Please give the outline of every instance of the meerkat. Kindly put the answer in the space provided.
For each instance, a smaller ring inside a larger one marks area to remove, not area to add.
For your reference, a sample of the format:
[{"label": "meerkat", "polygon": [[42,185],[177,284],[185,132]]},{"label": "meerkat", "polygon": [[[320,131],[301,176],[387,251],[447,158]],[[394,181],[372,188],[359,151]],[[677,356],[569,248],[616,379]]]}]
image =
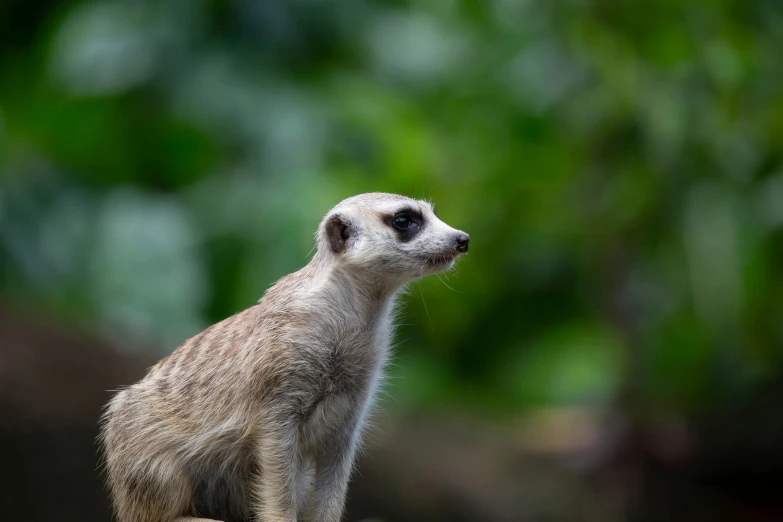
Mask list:
[{"label": "meerkat", "polygon": [[115,394],[102,417],[101,438],[109,488],[119,522],[180,522],[206,520],[273,522],[340,522],[348,483],[363,428],[383,375],[392,333],[395,298],[406,283],[451,268],[458,256],[468,251],[469,236],[438,219],[430,203],[393,194],[368,193],[346,199],[329,211],[318,227],[316,252],[306,267],[279,280],[268,290],[258,304],[204,330],[152,367],[141,381]]}]

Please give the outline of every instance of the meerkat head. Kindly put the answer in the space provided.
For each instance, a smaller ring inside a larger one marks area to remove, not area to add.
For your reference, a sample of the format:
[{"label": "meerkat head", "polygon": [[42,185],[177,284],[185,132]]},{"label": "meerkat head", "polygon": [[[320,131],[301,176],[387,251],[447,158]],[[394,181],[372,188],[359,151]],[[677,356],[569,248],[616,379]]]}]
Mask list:
[{"label": "meerkat head", "polygon": [[435,214],[433,205],[429,202],[386,193],[369,193],[352,197],[341,202],[326,215],[319,228],[318,236],[319,248],[330,251],[335,256],[335,262],[347,268],[355,267],[367,275],[405,282],[412,281],[422,276],[450,269],[458,256],[468,251],[469,235],[451,227],[439,219]]}]

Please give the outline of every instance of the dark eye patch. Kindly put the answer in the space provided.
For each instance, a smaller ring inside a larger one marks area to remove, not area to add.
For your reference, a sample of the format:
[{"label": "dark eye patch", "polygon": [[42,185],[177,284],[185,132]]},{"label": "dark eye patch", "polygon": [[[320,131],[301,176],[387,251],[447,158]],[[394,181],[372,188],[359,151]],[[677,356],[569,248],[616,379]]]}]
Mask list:
[{"label": "dark eye patch", "polygon": [[383,218],[384,223],[395,231],[400,242],[407,242],[413,239],[424,227],[424,220],[422,214],[414,209],[406,208],[392,214],[384,215]]}]

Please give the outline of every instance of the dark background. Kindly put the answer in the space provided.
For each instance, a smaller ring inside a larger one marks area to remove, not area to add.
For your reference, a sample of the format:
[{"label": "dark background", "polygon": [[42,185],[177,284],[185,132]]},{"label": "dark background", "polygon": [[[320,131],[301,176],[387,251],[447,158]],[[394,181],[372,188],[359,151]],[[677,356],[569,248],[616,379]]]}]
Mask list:
[{"label": "dark background", "polygon": [[318,220],[337,201],[359,192],[388,191],[433,199],[444,221],[471,234],[471,251],[454,272],[413,285],[405,298],[391,383],[349,493],[348,522],[487,521],[783,521],[783,276],[783,4],[775,0],[604,0],[281,1],[97,1],[0,1],[0,516],[3,520],[103,522],[111,517],[97,468],[96,421],[112,390],[138,380],[150,364],[211,323],[253,304],[276,279],[306,264]]}]

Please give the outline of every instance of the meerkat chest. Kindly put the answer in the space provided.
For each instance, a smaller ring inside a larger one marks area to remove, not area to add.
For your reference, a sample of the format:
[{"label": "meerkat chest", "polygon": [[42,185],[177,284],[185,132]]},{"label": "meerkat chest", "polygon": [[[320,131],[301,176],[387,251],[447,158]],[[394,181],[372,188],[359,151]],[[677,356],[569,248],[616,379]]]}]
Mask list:
[{"label": "meerkat chest", "polygon": [[374,319],[367,318],[355,321],[347,321],[338,329],[328,336],[322,367],[326,378],[324,384],[329,388],[328,393],[348,393],[361,392],[381,372],[386,361],[391,331],[391,323],[388,311],[383,311],[387,313],[378,314]]},{"label": "meerkat chest", "polygon": [[360,335],[348,336],[336,340],[326,347],[322,370],[305,416],[310,438],[315,440],[322,437],[324,427],[339,427],[351,422],[358,423],[367,403],[371,401],[383,372],[386,361],[389,341],[387,332],[370,331]]},{"label": "meerkat chest", "polygon": [[339,429],[349,424],[360,424],[380,381],[386,364],[391,332],[390,305],[368,312],[365,317],[345,315],[338,321],[329,320],[321,323],[325,325],[312,340],[320,347],[312,351],[312,367],[316,372],[307,381],[313,384],[303,409],[307,438],[317,440],[323,435],[322,430],[330,427]]},{"label": "meerkat chest", "polygon": [[378,338],[374,335],[367,335],[353,342],[349,339],[342,339],[327,348],[327,356],[323,368],[324,372],[321,384],[322,396],[343,395],[362,395],[366,393],[371,382],[375,380],[383,369],[388,348],[388,338]]}]

